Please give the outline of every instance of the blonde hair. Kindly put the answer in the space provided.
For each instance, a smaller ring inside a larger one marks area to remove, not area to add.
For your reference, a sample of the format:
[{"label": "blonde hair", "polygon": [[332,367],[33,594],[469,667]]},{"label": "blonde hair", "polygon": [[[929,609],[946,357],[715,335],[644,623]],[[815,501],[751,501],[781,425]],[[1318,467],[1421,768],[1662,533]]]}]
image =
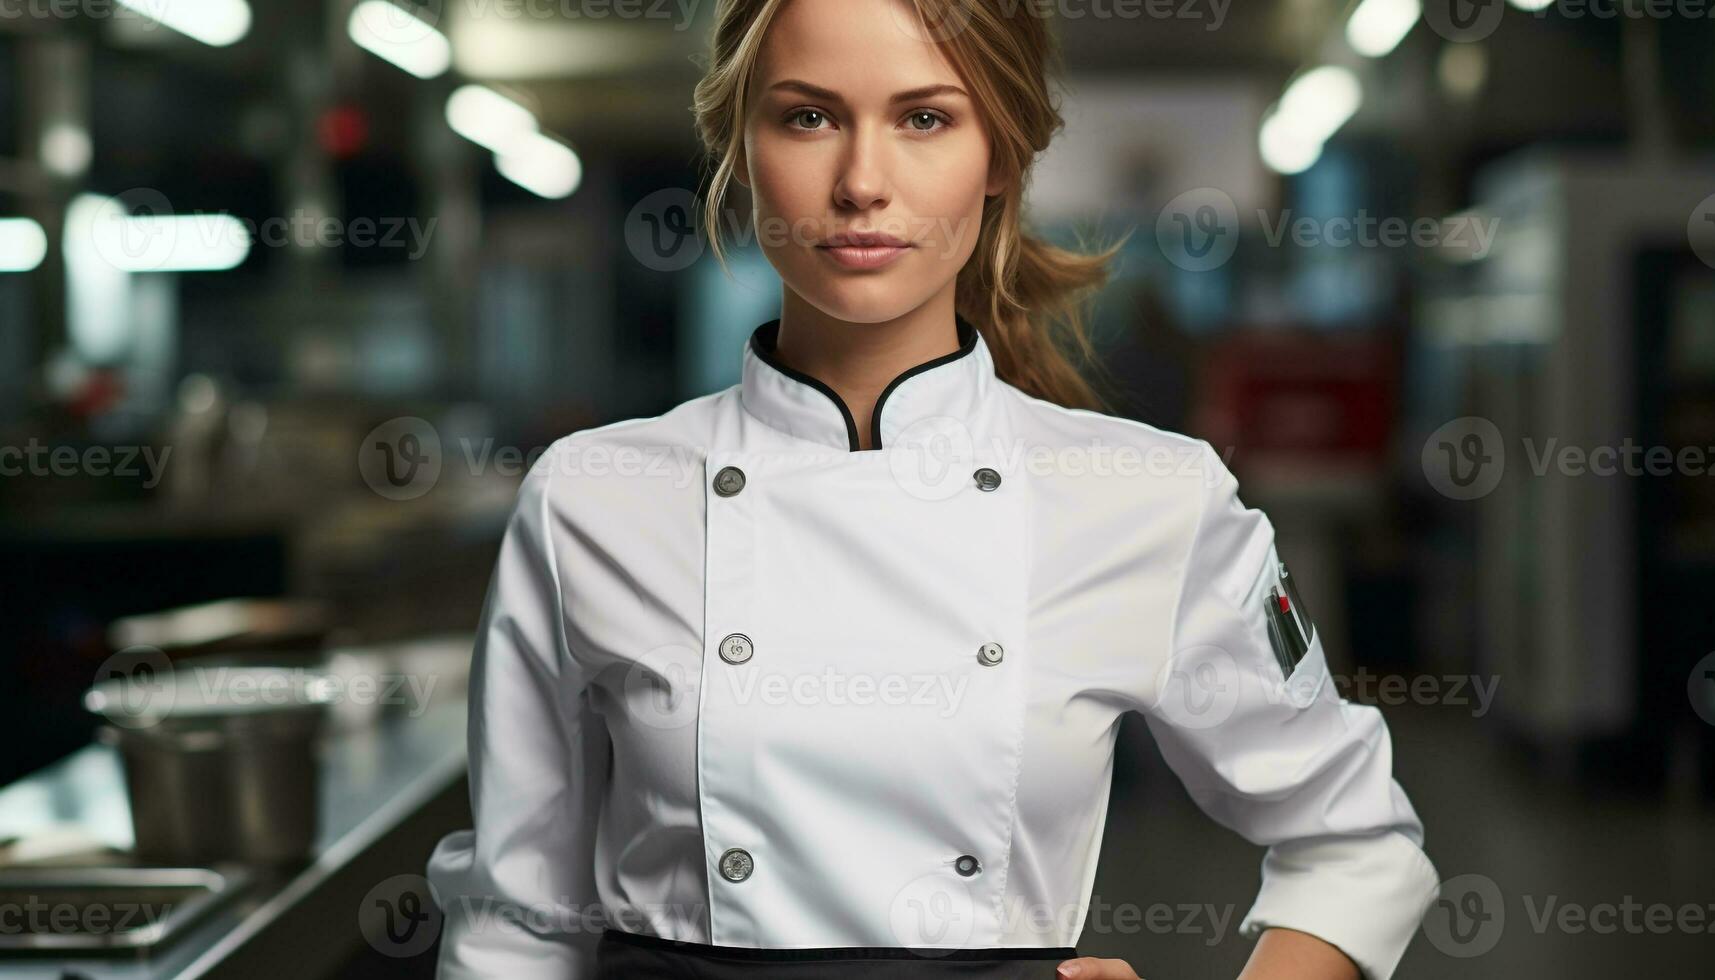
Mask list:
[{"label": "blonde hair", "polygon": [[[1048,72],[1059,67],[1059,51],[1044,18],[1029,10],[1030,4],[997,5],[983,0],[910,0],[925,38],[933,39],[969,86],[990,130],[994,160],[1008,179],[1007,189],[985,201],[975,254],[957,276],[955,310],[979,328],[994,357],[997,375],[1027,393],[1071,408],[1103,408],[1102,400],[1067,352],[1076,351],[1081,363],[1094,363],[1095,352],[1086,329],[1083,302],[1109,278],[1108,264],[1125,240],[1093,255],[1059,248],[1026,233],[1022,223],[1023,196],[1031,166],[1064,123],[1048,88]],[[751,84],[767,29],[786,0],[720,0],[708,67],[695,89],[694,111],[701,140],[713,165],[702,218],[715,256],[726,266],[719,236],[720,221],[741,152]]]}]

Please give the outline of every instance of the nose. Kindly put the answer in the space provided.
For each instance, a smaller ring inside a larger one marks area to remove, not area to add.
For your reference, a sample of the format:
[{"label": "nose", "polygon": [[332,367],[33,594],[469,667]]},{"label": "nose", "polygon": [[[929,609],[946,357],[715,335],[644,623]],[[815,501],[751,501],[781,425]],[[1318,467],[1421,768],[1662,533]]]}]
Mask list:
[{"label": "nose", "polygon": [[891,194],[885,158],[886,151],[881,139],[875,134],[861,127],[848,146],[834,191],[835,202],[840,208],[859,211],[886,206]]}]

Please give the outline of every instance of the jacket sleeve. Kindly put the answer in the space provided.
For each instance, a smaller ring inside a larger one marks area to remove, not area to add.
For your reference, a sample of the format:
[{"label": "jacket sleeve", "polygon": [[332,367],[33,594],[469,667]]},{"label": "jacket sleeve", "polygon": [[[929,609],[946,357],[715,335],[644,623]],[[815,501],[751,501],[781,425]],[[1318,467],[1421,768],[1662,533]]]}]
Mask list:
[{"label": "jacket sleeve", "polygon": [[1239,503],[1236,480],[1206,443],[1201,506],[1183,569],[1169,655],[1158,673],[1145,715],[1161,752],[1197,804],[1213,819],[1266,848],[1260,892],[1240,926],[1241,935],[1254,936],[1269,927],[1284,927],[1316,936],[1344,951],[1367,980],[1387,980],[1439,890],[1437,874],[1422,849],[1423,825],[1391,772],[1391,741],[1379,710],[1346,702],[1333,687],[1319,636],[1288,676],[1275,658],[1262,602],[1278,579],[1273,527],[1264,515]]},{"label": "jacket sleeve", "polygon": [[552,451],[527,475],[509,521],[480,619],[471,668],[467,745],[473,829],[455,831],[441,840],[428,861],[427,879],[444,917],[437,975],[442,980],[506,977],[510,980],[580,980],[593,976],[593,954],[601,923],[592,868],[597,811],[607,772],[609,743],[600,715],[590,709],[584,675],[566,648],[561,586],[552,539],[554,515],[549,501]]}]

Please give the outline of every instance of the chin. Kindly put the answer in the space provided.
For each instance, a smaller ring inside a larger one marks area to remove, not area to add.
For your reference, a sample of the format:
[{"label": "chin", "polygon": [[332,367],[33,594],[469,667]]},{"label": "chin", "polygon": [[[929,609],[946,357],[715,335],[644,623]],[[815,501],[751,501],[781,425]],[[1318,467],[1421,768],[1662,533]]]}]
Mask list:
[{"label": "chin", "polygon": [[888,297],[872,297],[854,298],[842,296],[806,296],[805,299],[828,316],[850,323],[881,323],[891,321],[916,309],[921,304],[903,300],[896,294]]},{"label": "chin", "polygon": [[909,277],[884,274],[831,278],[825,270],[819,270],[804,278],[808,281],[786,283],[802,299],[830,317],[852,323],[879,323],[893,320],[918,308],[939,290],[938,285],[915,282]]}]

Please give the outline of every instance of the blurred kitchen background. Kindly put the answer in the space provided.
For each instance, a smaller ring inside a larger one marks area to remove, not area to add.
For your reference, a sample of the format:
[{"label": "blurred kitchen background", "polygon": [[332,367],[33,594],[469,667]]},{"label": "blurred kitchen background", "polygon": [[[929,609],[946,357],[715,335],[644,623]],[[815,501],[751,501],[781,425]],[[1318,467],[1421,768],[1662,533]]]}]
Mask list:
[{"label": "blurred kitchen background", "polygon": [[[743,339],[778,310],[779,282],[756,249],[738,247],[726,274],[695,227],[703,168],[689,110],[714,0],[326,0],[0,0],[0,788],[0,911],[45,898],[79,913],[79,928],[0,926],[0,977],[431,977],[436,923],[418,876],[436,838],[465,825],[463,670],[499,536],[525,463],[563,433],[665,408],[737,381]],[[1424,819],[1445,895],[1403,960],[1398,977],[1707,977],[1715,927],[1715,2],[1612,0],[1056,0],[1068,125],[1041,163],[1029,201],[1036,230],[1068,244],[1132,234],[1094,313],[1113,411],[1213,441],[1275,522],[1347,697],[1380,705],[1393,729],[1397,773]],[[1128,727],[1084,951],[1127,958],[1148,978],[1235,975],[1252,944],[1235,933],[1256,886],[1259,851],[1196,814],[1138,726]],[[151,725],[92,687],[191,660],[289,677],[353,679],[329,720]],[[91,913],[129,906],[172,912],[153,929],[88,926]]]}]

